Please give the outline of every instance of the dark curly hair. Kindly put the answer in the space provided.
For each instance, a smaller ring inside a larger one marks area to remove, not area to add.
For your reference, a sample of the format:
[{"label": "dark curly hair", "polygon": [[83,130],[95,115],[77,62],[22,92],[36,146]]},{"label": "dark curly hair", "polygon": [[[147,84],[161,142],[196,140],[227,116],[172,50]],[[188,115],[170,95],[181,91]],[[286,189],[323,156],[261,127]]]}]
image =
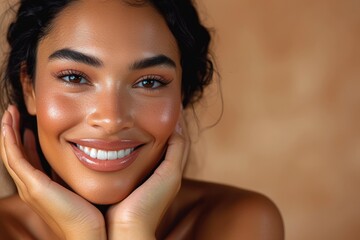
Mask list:
[{"label": "dark curly hair", "polygon": [[[21,0],[17,13],[15,21],[10,24],[7,34],[7,39],[10,49],[1,83],[1,90],[3,94],[1,101],[2,112],[9,103],[17,105],[22,117],[31,121],[31,117],[27,113],[24,102],[20,80],[21,65],[25,63],[28,76],[34,81],[36,65],[36,57],[37,47],[40,40],[45,37],[51,28],[54,20],[58,14],[76,0]],[[181,53],[181,63],[183,72],[182,83],[182,103],[184,108],[200,99],[202,97],[204,89],[211,81],[213,76],[213,64],[209,52],[210,35],[208,30],[201,24],[199,17],[192,0],[121,0],[133,6],[139,6],[150,3],[157,9],[164,18],[170,30],[176,39]]]},{"label": "dark curly hair", "polygon": [[[31,81],[35,81],[36,59],[38,44],[51,30],[55,18],[67,7],[77,0],[21,0],[18,5],[12,8],[18,7],[15,19],[9,26],[7,33],[7,41],[10,47],[5,64],[0,83],[1,98],[0,115],[10,103],[18,107],[21,117],[20,121],[21,131],[27,128],[37,132],[36,120],[36,116],[32,116],[28,113],[25,105],[20,77],[23,65],[25,65],[27,73]],[[162,15],[175,38],[181,54],[182,78],[182,103],[184,108],[196,102],[202,97],[205,87],[210,84],[213,77],[214,68],[209,51],[209,46],[211,38],[209,31],[201,24],[197,11],[192,0],[120,0],[132,6],[137,7],[147,4],[151,4]],[[43,167],[48,170],[49,166],[42,160]]]}]

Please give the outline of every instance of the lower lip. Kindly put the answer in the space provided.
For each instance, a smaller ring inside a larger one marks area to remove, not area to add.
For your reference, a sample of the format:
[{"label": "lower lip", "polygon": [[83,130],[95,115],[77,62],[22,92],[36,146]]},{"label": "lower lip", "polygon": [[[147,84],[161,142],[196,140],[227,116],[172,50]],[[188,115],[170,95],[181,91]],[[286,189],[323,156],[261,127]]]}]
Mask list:
[{"label": "lower lip", "polygon": [[75,146],[73,144],[72,146],[75,154],[82,164],[86,166],[88,168],[96,171],[105,172],[110,172],[122,170],[126,168],[132,164],[135,160],[137,157],[139,153],[138,149],[134,150],[132,153],[127,156],[120,159],[110,160],[101,160],[93,158],[87,155]]}]

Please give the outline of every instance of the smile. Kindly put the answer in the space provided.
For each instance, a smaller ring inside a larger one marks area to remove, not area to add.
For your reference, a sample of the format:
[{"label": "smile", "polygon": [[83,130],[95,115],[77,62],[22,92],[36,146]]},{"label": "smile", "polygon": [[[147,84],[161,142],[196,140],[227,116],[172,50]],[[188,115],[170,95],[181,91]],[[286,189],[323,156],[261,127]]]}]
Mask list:
[{"label": "smile", "polygon": [[80,145],[81,144],[76,144],[76,146],[77,148],[88,156],[94,159],[103,160],[114,160],[121,159],[131,154],[134,150],[134,148],[120,149],[122,150],[113,151],[109,151],[98,149],[88,147]]}]

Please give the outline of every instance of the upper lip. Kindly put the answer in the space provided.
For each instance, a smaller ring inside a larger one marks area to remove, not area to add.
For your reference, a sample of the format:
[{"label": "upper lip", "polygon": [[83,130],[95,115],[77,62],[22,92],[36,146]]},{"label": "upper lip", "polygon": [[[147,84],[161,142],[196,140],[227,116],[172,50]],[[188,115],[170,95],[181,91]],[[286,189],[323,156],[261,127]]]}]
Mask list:
[{"label": "upper lip", "polygon": [[139,147],[139,146],[144,144],[145,143],[139,141],[133,140],[112,140],[110,141],[98,139],[73,139],[75,140],[70,140],[71,143],[78,144],[85,147],[95,148],[98,149],[110,151],[115,151],[125,149],[134,148]]}]

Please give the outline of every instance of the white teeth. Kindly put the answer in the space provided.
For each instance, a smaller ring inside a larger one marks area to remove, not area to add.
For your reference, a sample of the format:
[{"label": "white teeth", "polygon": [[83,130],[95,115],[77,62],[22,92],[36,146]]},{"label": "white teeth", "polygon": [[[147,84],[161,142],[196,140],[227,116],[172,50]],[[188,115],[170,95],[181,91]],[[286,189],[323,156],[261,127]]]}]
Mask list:
[{"label": "white teeth", "polygon": [[109,151],[107,155],[108,159],[111,160],[117,159],[118,155],[117,157],[117,152],[115,151]]},{"label": "white teeth", "polygon": [[131,149],[126,149],[125,151],[125,155],[129,155],[131,153]]},{"label": "white teeth", "polygon": [[97,150],[92,148],[90,152],[90,157],[95,158],[97,158]]},{"label": "white teeth", "polygon": [[[86,147],[82,147],[83,146],[77,145],[79,146],[83,148],[83,150],[82,151],[86,153],[88,155],[90,155],[90,148]],[[81,151],[81,148],[80,149]]]},{"label": "white teeth", "polygon": [[93,148],[85,147],[78,144],[76,144],[77,148],[92,158],[98,159],[101,160],[113,160],[122,158],[129,155],[130,154],[134,151],[134,148],[125,149],[117,151],[112,151],[100,150]]},{"label": "white teeth", "polygon": [[117,152],[117,154],[119,158],[123,158],[125,155],[125,151],[123,150],[121,150]]},{"label": "white teeth", "polygon": [[100,160],[106,160],[107,159],[107,155],[108,155],[106,151],[100,150],[98,150],[97,153],[97,157],[96,158]]}]

